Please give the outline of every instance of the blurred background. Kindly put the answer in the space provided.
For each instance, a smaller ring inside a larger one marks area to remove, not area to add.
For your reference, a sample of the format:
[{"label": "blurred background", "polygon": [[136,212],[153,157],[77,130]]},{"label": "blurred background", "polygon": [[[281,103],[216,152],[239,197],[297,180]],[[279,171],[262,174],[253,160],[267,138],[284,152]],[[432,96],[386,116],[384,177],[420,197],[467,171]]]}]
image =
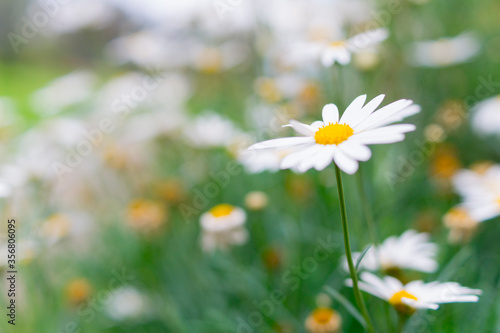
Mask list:
[{"label": "blurred background", "polygon": [[[348,275],[342,267],[343,246],[334,168],[300,174],[278,170],[280,156],[276,152],[257,156],[244,152],[247,146],[261,140],[292,135],[292,130],[280,127],[293,118],[308,123],[320,119],[322,105],[334,102],[342,111],[356,96],[387,94],[384,104],[402,98],[413,99],[423,110],[410,120],[419,128],[401,143],[373,148],[373,159],[361,165],[379,240],[412,229],[428,233],[439,246],[439,270],[420,279],[449,279],[485,291],[479,304],[456,305],[413,316],[406,332],[499,332],[500,225],[492,221],[482,224],[476,236],[465,244],[451,244],[441,217],[459,201],[449,181],[456,171],[482,161],[499,162],[500,154],[500,51],[500,2],[493,0],[458,2],[450,0],[268,0],[84,0],[1,1],[0,5],[0,202],[2,221],[0,245],[7,249],[7,219],[15,218],[17,227],[17,319],[15,328],[2,318],[0,332],[77,332],[306,332],[304,321],[314,309],[325,302],[341,315],[344,332],[364,332],[345,304],[353,301],[352,290],[343,285]],[[318,58],[293,61],[296,43],[338,41],[381,26],[390,32],[386,41],[356,52],[347,66],[323,67]],[[360,252],[372,239],[365,226],[356,177],[344,176],[353,249]],[[244,225],[225,239],[213,239],[199,222],[201,216],[216,206],[220,214],[237,209]],[[378,299],[367,297],[368,308],[381,332],[392,332],[389,308]],[[2,309],[8,304],[7,283],[0,284]],[[310,260],[320,248],[328,254],[325,261]],[[3,281],[7,273],[6,253],[0,260]],[[483,101],[489,102],[488,114],[478,114]],[[336,292],[325,296],[325,285]]]}]

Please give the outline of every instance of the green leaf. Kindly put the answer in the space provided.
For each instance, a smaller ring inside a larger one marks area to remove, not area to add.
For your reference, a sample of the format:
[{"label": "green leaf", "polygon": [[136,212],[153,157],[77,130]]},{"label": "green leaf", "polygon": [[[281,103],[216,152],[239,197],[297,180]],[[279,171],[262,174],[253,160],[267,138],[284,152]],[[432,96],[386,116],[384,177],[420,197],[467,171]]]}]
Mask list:
[{"label": "green leaf", "polygon": [[372,244],[370,244],[366,246],[361,254],[357,260],[355,266],[356,271],[358,271],[358,268],[362,260],[368,251],[372,246]]},{"label": "green leaf", "polygon": [[349,312],[365,329],[366,327],[366,323],[363,317],[353,304],[350,302],[338,292],[334,289],[328,286],[324,287],[325,292],[331,296]]}]

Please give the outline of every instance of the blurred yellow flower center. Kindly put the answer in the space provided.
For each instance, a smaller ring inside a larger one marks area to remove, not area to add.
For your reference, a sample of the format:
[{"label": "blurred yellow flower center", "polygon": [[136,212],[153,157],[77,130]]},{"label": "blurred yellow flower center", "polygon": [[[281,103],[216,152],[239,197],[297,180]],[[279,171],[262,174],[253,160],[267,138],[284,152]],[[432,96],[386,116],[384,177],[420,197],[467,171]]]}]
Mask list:
[{"label": "blurred yellow flower center", "polygon": [[210,213],[215,217],[221,217],[230,215],[234,209],[234,207],[228,204],[221,204],[214,207],[210,210]]},{"label": "blurred yellow flower center", "polygon": [[332,317],[333,313],[333,310],[326,308],[319,308],[315,310],[314,311],[312,315],[315,321],[320,324],[324,324],[329,322]]},{"label": "blurred yellow flower center", "polygon": [[274,80],[267,78],[259,78],[256,83],[256,90],[259,95],[265,100],[271,103],[275,103],[280,101],[283,97],[280,89]]},{"label": "blurred yellow flower center", "polygon": [[389,303],[394,306],[396,307],[398,306],[405,305],[407,305],[402,302],[402,298],[404,298],[411,299],[416,301],[419,299],[413,295],[404,290],[400,290],[402,291],[397,292],[389,299]]},{"label": "blurred yellow flower center", "polygon": [[222,69],[223,65],[223,57],[219,50],[212,48],[207,48],[201,52],[199,59],[199,66],[202,72],[206,74],[213,74],[217,73]]},{"label": "blurred yellow flower center", "polygon": [[348,139],[349,137],[353,135],[354,131],[349,125],[345,124],[340,124],[336,123],[334,124],[330,123],[329,125],[321,127],[316,131],[315,135],[315,139],[316,143],[324,145],[333,145],[333,144],[337,145]]},{"label": "blurred yellow flower center", "polygon": [[333,41],[335,42],[331,42],[330,45],[330,46],[335,47],[345,47],[346,44],[345,41]]}]

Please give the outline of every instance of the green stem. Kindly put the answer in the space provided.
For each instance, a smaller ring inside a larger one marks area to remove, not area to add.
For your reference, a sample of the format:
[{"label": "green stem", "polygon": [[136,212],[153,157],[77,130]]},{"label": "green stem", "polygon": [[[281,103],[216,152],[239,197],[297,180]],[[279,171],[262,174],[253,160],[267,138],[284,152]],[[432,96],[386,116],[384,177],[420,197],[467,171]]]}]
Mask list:
[{"label": "green stem", "polygon": [[336,88],[337,94],[335,103],[339,109],[343,109],[344,107],[343,100],[344,98],[342,82],[343,82],[343,69],[341,65],[336,65],[337,71],[337,84]]},{"label": "green stem", "polygon": [[357,173],[358,188],[360,195],[363,208],[364,215],[367,223],[370,235],[371,240],[375,246],[379,244],[378,237],[376,231],[374,219],[372,214],[368,200],[361,165]]},{"label": "green stem", "polygon": [[341,212],[341,216],[344,240],[345,250],[350,273],[353,284],[353,289],[356,301],[357,304],[366,322],[368,332],[374,333],[375,331],[373,327],[373,324],[369,316],[362,296],[358,286],[358,280],[356,271],[353,262],[351,248],[350,244],[348,227],[345,200],[342,181],[340,168],[335,164],[335,168],[339,200]]},{"label": "green stem", "polygon": [[403,333],[406,323],[407,322],[409,317],[404,315],[402,315],[398,313],[398,333]]}]

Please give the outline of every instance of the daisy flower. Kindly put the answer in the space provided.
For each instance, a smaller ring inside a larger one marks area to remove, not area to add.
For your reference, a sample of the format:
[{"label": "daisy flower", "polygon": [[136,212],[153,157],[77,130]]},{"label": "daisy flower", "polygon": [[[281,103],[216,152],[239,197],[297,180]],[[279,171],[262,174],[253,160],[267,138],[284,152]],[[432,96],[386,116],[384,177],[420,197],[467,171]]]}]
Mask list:
[{"label": "daisy flower", "polygon": [[282,159],[280,166],[282,170],[292,168],[299,172],[304,172],[312,168],[323,171],[333,160],[340,169],[349,174],[354,174],[358,168],[358,161],[367,161],[371,156],[371,152],[367,145],[372,144],[386,144],[404,140],[404,133],[415,130],[415,126],[411,124],[402,124],[390,125],[391,123],[399,121],[420,111],[420,107],[413,104],[411,100],[402,99],[392,103],[374,112],[384,98],[384,94],[378,96],[365,105],[366,95],[360,95],[347,108],[339,121],[339,110],[335,104],[327,104],[322,111],[323,121],[317,121],[309,125],[292,120],[288,126],[305,136],[274,139],[258,143],[249,147],[250,150],[273,149],[277,150],[293,148],[294,152]]},{"label": "daisy flower", "polygon": [[462,206],[458,205],[448,211],[443,217],[443,222],[445,226],[449,229],[449,234],[448,238],[449,242],[454,244],[461,243],[466,243],[470,241],[475,233],[479,224],[479,222],[471,216],[471,214],[468,209]]},{"label": "daisy flower", "polygon": [[452,182],[457,193],[461,195],[463,201],[460,205],[469,213],[472,218],[478,222],[489,220],[500,215],[500,165],[497,164],[474,170],[461,170],[452,178]]},{"label": "daisy flower", "polygon": [[232,245],[240,245],[245,243],[248,238],[248,233],[243,226],[246,221],[246,215],[243,209],[225,203],[217,205],[201,216],[200,220],[200,224],[202,228],[202,234],[201,241],[203,250],[209,252],[218,248],[225,249]]},{"label": "daisy flower", "polygon": [[500,135],[500,95],[487,99],[479,103],[474,107],[472,115],[472,126],[475,132],[482,135]]},{"label": "daisy flower", "polygon": [[[367,270],[374,271],[381,269],[388,274],[395,273],[403,269],[409,269],[429,273],[436,271],[438,265],[435,259],[438,249],[436,244],[429,242],[429,235],[426,233],[418,233],[414,230],[408,230],[399,237],[391,236],[378,246],[373,246],[367,251],[360,264],[360,267]],[[353,252],[353,260],[357,260],[361,254],[360,252]],[[345,263],[345,268],[347,271],[347,263]]]},{"label": "daisy flower", "polygon": [[292,48],[292,53],[284,60],[286,61],[299,64],[307,61],[311,59],[320,59],[323,66],[330,67],[336,63],[343,65],[348,65],[351,61],[352,55],[361,51],[367,49],[376,45],[388,38],[388,30],[383,28],[370,30],[356,35],[348,39],[335,40],[335,41],[326,40],[310,42],[305,42],[297,44]]},{"label": "daisy flower", "polygon": [[467,62],[479,53],[481,47],[480,43],[472,33],[463,33],[463,34],[450,38],[442,38],[437,40],[416,42],[412,45],[408,52],[408,56],[412,65],[424,67],[444,67]]},{"label": "daisy flower", "polygon": [[[388,302],[401,314],[410,315],[414,313],[417,309],[430,309],[435,310],[439,308],[439,304],[450,303],[456,303],[477,302],[482,292],[482,290],[466,288],[455,282],[436,282],[425,283],[422,281],[413,281],[405,285],[394,277],[387,276],[382,279],[369,272],[365,272],[361,274],[361,280],[359,284],[360,289]],[[347,286],[352,286],[352,279],[346,281]]]},{"label": "daisy flower", "polygon": [[137,319],[146,313],[148,305],[148,301],[145,295],[133,287],[129,286],[124,286],[111,292],[108,301],[107,300],[105,310],[110,318],[116,321],[123,321],[129,319]]},{"label": "daisy flower", "polygon": [[342,321],[340,315],[335,311],[329,308],[317,308],[308,316],[305,322],[305,326],[308,333],[337,333],[341,332],[341,327]]},{"label": "daisy flower", "polygon": [[186,138],[191,145],[200,148],[206,148],[227,147],[233,143],[236,137],[242,134],[235,126],[231,120],[222,117],[218,114],[212,111],[205,111],[203,114],[199,115],[190,123],[185,126],[183,131]]}]

